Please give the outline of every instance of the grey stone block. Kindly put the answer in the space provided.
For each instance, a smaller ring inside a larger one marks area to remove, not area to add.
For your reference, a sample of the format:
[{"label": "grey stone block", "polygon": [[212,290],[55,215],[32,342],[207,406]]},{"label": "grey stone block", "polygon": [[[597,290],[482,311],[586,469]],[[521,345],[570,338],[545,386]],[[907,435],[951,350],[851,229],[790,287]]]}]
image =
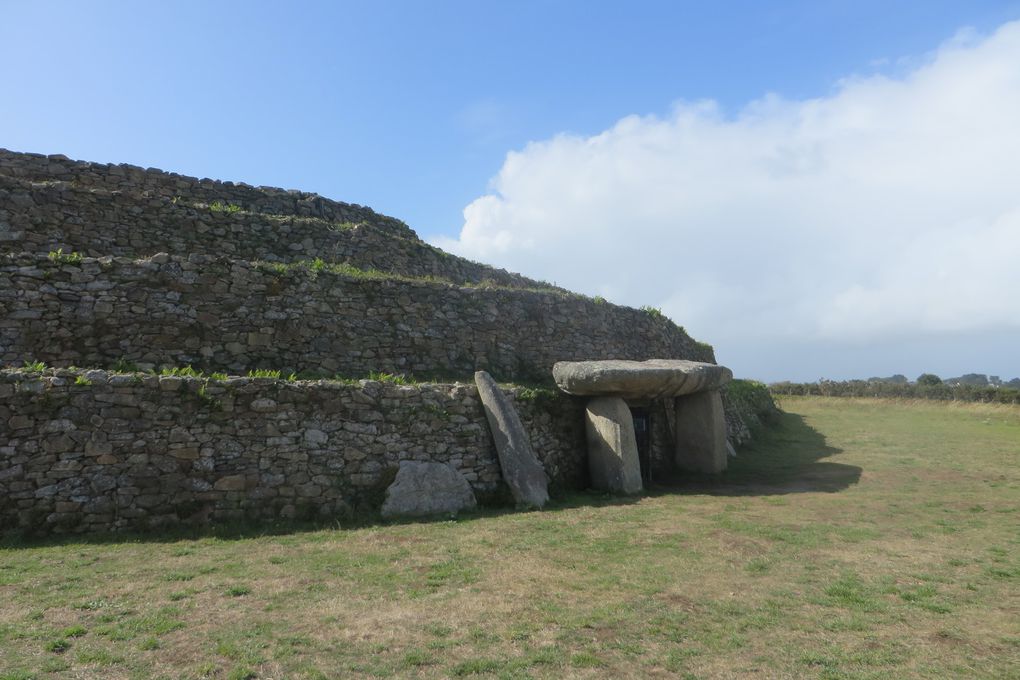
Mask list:
[{"label": "grey stone block", "polygon": [[586,424],[589,470],[593,487],[614,493],[634,494],[642,491],[642,481],[635,434],[631,412],[625,401],[618,397],[592,398],[588,403],[586,413]]},{"label": "grey stone block", "polygon": [[394,482],[386,489],[386,496],[381,513],[384,518],[410,517],[454,513],[475,508],[477,503],[470,485],[460,472],[446,463],[413,461],[401,461]]},{"label": "grey stone block", "polygon": [[689,471],[707,473],[717,473],[725,470],[727,463],[727,447],[725,418],[721,396],[718,390],[713,390],[677,398],[675,406],[676,418],[676,438],[675,461],[678,467]]}]

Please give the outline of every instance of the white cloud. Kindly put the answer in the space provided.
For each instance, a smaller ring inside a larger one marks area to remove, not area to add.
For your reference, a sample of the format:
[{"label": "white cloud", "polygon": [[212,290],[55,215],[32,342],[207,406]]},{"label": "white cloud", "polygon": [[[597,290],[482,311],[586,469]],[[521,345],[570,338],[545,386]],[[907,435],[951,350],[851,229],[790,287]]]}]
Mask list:
[{"label": "white cloud", "polygon": [[1020,328],[1020,22],[1013,22],[984,38],[964,31],[902,76],[851,77],[840,82],[830,96],[798,102],[769,94],[728,118],[711,102],[679,103],[669,117],[629,116],[592,138],[564,135],[510,152],[489,193],[467,206],[460,238],[436,241],[445,249],[622,303],[657,305],[696,336],[735,351],[759,339],[812,338],[822,343],[849,338],[869,343],[904,333],[938,333]]}]

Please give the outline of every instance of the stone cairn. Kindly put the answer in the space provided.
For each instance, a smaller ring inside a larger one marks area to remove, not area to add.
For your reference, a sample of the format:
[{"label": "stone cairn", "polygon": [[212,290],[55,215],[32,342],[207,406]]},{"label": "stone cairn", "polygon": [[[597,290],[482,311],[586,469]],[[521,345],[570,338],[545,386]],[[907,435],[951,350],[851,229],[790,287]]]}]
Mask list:
[{"label": "stone cairn", "polygon": [[[301,192],[189,177],[135,166],[98,164],[0,149],[0,533],[119,530],[214,521],[344,516],[366,512],[396,516],[454,512],[509,489],[519,505],[542,507],[552,490],[599,486],[630,493],[636,489],[631,461],[617,483],[603,455],[586,458],[597,436],[614,452],[630,446],[620,402],[579,400],[581,392],[526,389],[471,378],[485,370],[501,380],[548,384],[556,361],[678,359],[713,363],[712,350],[660,316],[579,296],[539,281],[455,257],[422,242],[406,224],[366,208]],[[692,443],[699,435],[698,416],[715,426],[719,407],[709,380],[688,397],[672,416]],[[675,462],[705,471],[719,468],[713,433],[695,459]],[[438,381],[408,381],[401,376],[444,378]]]}]

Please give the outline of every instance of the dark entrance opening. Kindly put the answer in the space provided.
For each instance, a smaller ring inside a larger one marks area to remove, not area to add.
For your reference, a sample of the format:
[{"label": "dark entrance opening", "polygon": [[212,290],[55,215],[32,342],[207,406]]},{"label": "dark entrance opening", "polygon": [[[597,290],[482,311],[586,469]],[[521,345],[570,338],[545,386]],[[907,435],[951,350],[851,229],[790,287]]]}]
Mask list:
[{"label": "dark entrance opening", "polygon": [[652,426],[651,413],[649,407],[631,407],[631,411],[633,422],[642,481],[646,487],[651,481],[651,440]]}]

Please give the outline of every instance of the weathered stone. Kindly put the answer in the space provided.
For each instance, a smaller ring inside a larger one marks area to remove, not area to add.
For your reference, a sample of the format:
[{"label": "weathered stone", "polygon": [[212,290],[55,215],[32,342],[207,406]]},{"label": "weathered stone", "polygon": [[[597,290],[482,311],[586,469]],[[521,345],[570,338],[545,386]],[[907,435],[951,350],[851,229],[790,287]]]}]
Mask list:
[{"label": "weathered stone", "polygon": [[709,391],[678,398],[675,405],[676,419],[676,437],[675,462],[680,469],[705,473],[717,473],[725,470],[727,463],[726,427],[722,401],[718,390]]},{"label": "weathered stone", "polygon": [[387,489],[381,512],[385,518],[424,516],[435,514],[453,513],[476,508],[476,500],[470,485],[461,473],[450,465],[436,462],[401,461],[394,481]]},{"label": "weathered stone", "polygon": [[246,489],[246,480],[244,475],[230,475],[221,478],[216,481],[214,485],[214,489],[220,491],[238,491]]},{"label": "weathered stone", "polygon": [[161,390],[171,392],[179,390],[183,382],[182,378],[174,376],[161,376],[159,379],[159,386]]},{"label": "weathered stone", "polygon": [[170,450],[170,455],[179,460],[197,460],[199,456],[199,451],[198,447],[192,446]]},{"label": "weathered stone", "polygon": [[304,440],[307,445],[314,447],[318,447],[327,443],[328,441],[328,435],[322,431],[317,429],[307,429],[304,434]]},{"label": "weathered stone", "polygon": [[558,362],[553,367],[553,377],[560,389],[570,394],[583,395],[618,396],[625,398],[641,398],[650,399],[679,396],[715,389],[732,380],[732,372],[728,368],[714,364],[682,360],[651,360],[645,361],[608,360],[604,361]]},{"label": "weathered stone", "polygon": [[587,403],[586,416],[586,431],[588,446],[588,459],[591,481],[594,488],[615,493],[633,494],[642,491],[642,480],[635,433],[630,409],[620,397],[601,397],[592,399]]},{"label": "weathered stone", "polygon": [[543,467],[532,449],[529,438],[514,407],[487,372],[478,370],[475,374],[475,382],[488,421],[499,459],[501,470],[515,500],[520,505],[542,508],[549,499],[547,476]]},{"label": "weathered stone", "polygon": [[266,398],[252,400],[251,407],[253,411],[266,413],[275,411],[277,407],[277,403],[275,400]]},{"label": "weathered stone", "polygon": [[19,464],[0,471],[0,481],[6,481],[21,478],[24,474],[24,470],[23,465]]},{"label": "weathered stone", "polygon": [[77,429],[75,424],[71,421],[67,419],[56,419],[48,422],[43,428],[44,432],[67,432]]},{"label": "weathered stone", "polygon": [[72,450],[74,447],[74,441],[66,435],[55,436],[51,436],[44,440],[42,444],[44,450],[48,453],[60,453]]}]

